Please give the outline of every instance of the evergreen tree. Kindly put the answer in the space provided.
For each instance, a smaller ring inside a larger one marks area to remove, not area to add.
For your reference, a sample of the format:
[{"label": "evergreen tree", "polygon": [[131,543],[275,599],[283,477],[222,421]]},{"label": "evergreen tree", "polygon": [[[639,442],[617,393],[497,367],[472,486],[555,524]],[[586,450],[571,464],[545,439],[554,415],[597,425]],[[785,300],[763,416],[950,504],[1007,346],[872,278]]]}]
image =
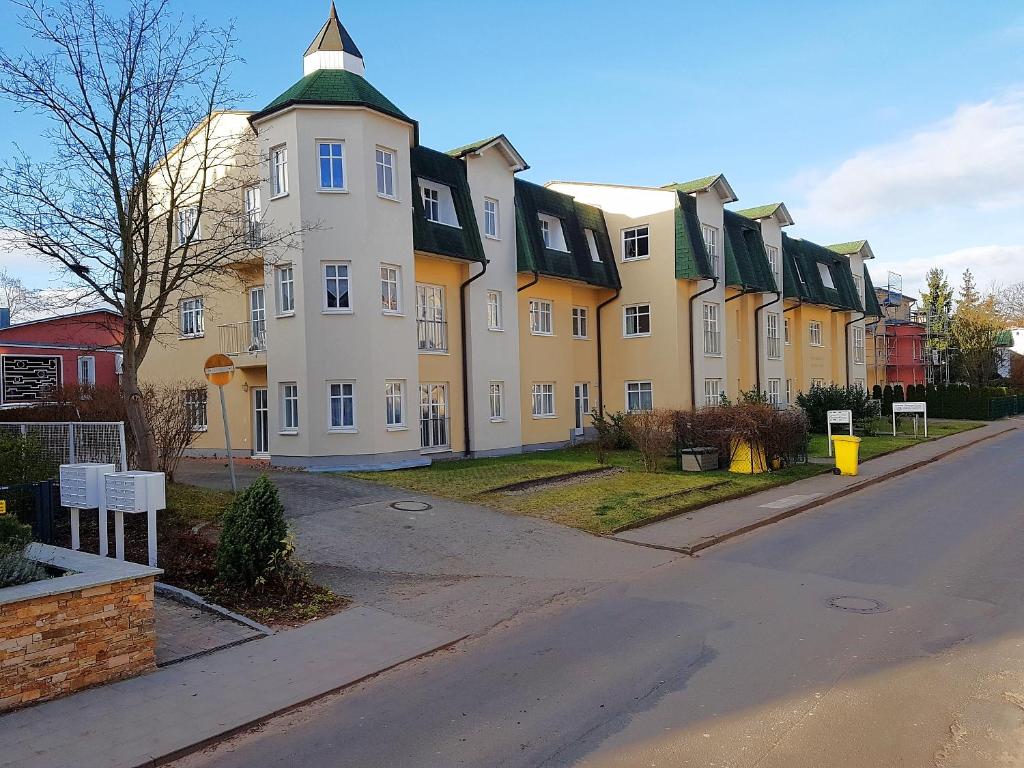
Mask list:
[{"label": "evergreen tree", "polygon": [[931,268],[926,275],[926,289],[922,291],[920,303],[928,318],[930,340],[928,344],[928,349],[944,350],[948,345],[946,338],[950,325],[953,300],[953,291],[943,270],[939,268]]}]

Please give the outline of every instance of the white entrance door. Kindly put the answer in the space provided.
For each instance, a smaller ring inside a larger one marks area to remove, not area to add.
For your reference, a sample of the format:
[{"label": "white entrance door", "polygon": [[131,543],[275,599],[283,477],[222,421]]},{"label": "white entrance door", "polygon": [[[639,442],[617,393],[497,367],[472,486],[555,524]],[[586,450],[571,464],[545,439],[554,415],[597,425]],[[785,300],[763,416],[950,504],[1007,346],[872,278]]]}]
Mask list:
[{"label": "white entrance door", "polygon": [[265,295],[263,286],[250,288],[249,297],[250,323],[250,336],[248,352],[265,351],[266,321]]},{"label": "white entrance door", "polygon": [[582,435],[584,432],[585,418],[590,412],[589,383],[576,383],[574,387],[575,411],[574,435]]},{"label": "white entrance door", "polygon": [[264,387],[252,388],[253,396],[253,455],[259,457],[269,457],[269,412],[268,389]]}]

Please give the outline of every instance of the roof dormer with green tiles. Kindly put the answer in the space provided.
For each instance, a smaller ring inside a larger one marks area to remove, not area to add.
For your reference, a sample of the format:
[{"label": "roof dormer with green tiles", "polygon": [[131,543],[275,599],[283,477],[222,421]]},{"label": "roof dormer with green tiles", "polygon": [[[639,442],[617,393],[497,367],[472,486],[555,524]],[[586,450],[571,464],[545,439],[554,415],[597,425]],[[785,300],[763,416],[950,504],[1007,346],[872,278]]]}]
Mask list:
[{"label": "roof dormer with green tiles", "polygon": [[740,289],[745,292],[777,292],[777,288],[765,248],[759,225],[753,220],[729,210],[724,210],[725,256],[725,270],[726,286]]},{"label": "roof dormer with green tiles", "polygon": [[791,237],[783,233],[783,251],[785,262],[784,293],[785,297],[848,311],[862,312],[863,308],[853,276],[848,258],[810,241]]},{"label": "roof dormer with green tiles", "polygon": [[464,162],[447,154],[421,146],[412,147],[410,154],[413,190],[413,245],[415,251],[478,262],[486,261]]}]

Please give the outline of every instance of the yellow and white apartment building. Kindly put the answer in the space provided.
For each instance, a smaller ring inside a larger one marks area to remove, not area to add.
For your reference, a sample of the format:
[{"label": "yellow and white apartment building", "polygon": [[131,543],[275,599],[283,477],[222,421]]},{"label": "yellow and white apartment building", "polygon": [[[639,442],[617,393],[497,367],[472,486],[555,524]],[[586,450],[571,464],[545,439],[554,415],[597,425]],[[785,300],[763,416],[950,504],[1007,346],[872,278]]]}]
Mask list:
[{"label": "yellow and white apartment building", "polygon": [[[591,411],[704,407],[755,389],[782,406],[815,383],[866,384],[864,318],[879,313],[864,262],[873,257],[866,241],[823,247],[784,233],[793,223],[784,203],[736,210],[737,196],[723,174],[657,187],[560,181],[541,186],[516,177],[529,166],[503,134],[442,153],[419,144],[417,123],[365,80],[363,56],[333,10],[304,56],[304,77],[259,112],[215,114],[218,130],[238,136],[238,152],[260,158],[260,182],[244,191],[246,215],[257,242],[261,228],[302,232],[294,246],[272,257],[241,259],[218,285],[185,290],[140,371],[144,380],[199,378],[205,358],[218,351],[233,357],[238,373],[225,389],[234,453],[312,469],[391,468],[424,464],[438,457],[495,455],[560,446],[589,433]],[[201,391],[188,393],[199,435],[193,452],[223,456],[223,423]]]}]

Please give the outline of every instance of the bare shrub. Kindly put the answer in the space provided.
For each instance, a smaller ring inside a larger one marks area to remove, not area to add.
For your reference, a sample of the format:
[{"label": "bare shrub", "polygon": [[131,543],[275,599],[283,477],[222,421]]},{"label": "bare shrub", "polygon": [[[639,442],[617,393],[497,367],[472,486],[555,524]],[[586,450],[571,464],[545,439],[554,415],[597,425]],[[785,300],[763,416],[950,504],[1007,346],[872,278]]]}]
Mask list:
[{"label": "bare shrub", "polygon": [[729,465],[737,448],[743,443],[751,444],[755,456],[759,455],[758,447],[763,449],[767,466],[756,469],[767,470],[777,465],[794,464],[803,453],[807,438],[808,428],[806,416],[798,409],[778,410],[768,404],[756,402],[742,402],[696,411],[675,412],[674,429],[675,438],[683,447],[712,447],[718,450],[721,463]]},{"label": "bare shrub", "polygon": [[198,434],[198,415],[193,407],[186,404],[185,393],[194,391],[206,394],[206,384],[193,380],[184,380],[177,382],[156,384],[146,383],[141,388],[147,418],[152,428],[157,452],[157,471],[163,471],[169,480],[173,480],[174,473],[185,451],[195,440]]},{"label": "bare shrub", "polygon": [[648,472],[658,471],[662,457],[667,455],[674,441],[674,430],[675,412],[665,409],[655,409],[629,412],[623,420],[623,430],[635,447],[640,452],[644,468]]}]

